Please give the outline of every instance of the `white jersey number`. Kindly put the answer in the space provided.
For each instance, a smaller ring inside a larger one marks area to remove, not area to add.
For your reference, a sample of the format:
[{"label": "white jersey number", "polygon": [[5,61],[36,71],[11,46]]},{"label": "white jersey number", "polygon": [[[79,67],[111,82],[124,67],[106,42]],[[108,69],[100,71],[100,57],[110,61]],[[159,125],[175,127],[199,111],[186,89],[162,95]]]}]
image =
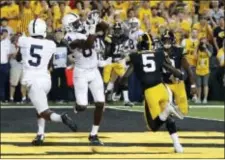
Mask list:
[{"label": "white jersey number", "polygon": [[154,57],[154,54],[142,54],[142,59],[144,67],[143,68],[144,72],[154,72],[156,70],[156,66],[155,61],[151,58]]},{"label": "white jersey number", "polygon": [[40,54],[37,53],[44,48],[42,47],[44,46],[39,45],[31,45],[30,52],[31,57],[36,59],[34,61],[32,60],[28,60],[29,65],[35,67],[39,66],[41,62],[41,58]]},{"label": "white jersey number", "polygon": [[86,58],[91,56],[92,54],[92,49],[85,49],[87,50],[83,49],[82,52],[84,57],[86,57]]}]

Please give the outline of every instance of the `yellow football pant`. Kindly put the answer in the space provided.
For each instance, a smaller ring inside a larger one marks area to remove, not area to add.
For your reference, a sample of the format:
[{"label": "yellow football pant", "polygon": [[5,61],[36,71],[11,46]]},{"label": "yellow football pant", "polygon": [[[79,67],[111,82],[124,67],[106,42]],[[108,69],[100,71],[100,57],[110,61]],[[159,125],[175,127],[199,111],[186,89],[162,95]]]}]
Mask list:
[{"label": "yellow football pant", "polygon": [[178,105],[179,108],[181,112],[185,115],[189,114],[188,113],[188,104],[186,92],[185,87],[185,85],[183,81],[180,82],[175,84],[168,84],[166,85],[170,88],[174,95],[174,99],[177,106]]},{"label": "yellow football pant", "polygon": [[106,65],[103,70],[103,77],[104,83],[108,83],[109,82],[112,75],[112,73],[114,73],[119,76],[123,76],[124,75],[126,70],[125,71],[125,66],[123,64],[119,63],[111,63],[113,64]]}]

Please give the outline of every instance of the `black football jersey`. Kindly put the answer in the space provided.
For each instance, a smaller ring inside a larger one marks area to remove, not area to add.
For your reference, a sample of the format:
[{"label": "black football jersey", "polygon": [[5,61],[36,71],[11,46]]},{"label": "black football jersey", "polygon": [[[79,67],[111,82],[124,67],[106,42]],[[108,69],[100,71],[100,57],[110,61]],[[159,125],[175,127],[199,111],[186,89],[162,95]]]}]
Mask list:
[{"label": "black football jersey", "polygon": [[[176,68],[177,69],[181,70],[182,69],[182,65],[181,62],[182,64],[183,53],[183,49],[181,48],[176,47],[172,47],[171,54],[169,54],[169,56],[172,66]],[[170,84],[173,82],[169,79],[172,73],[169,71],[165,69],[163,69],[163,81],[166,83]]]},{"label": "black football jersey", "polygon": [[128,55],[130,48],[131,50],[130,43],[130,39],[125,35],[123,36],[122,36],[119,38],[117,38],[113,37],[112,40],[110,55],[112,57],[112,61],[114,62],[118,62],[117,61],[122,59],[124,53],[127,53]]},{"label": "black football jersey", "polygon": [[148,51],[140,53],[134,53],[130,55],[130,60],[134,67],[134,72],[136,73],[137,77],[141,82],[144,89],[146,89],[154,86],[162,82],[162,73],[163,63],[165,58],[164,54],[162,50],[153,51],[156,53],[151,53],[151,51]]}]

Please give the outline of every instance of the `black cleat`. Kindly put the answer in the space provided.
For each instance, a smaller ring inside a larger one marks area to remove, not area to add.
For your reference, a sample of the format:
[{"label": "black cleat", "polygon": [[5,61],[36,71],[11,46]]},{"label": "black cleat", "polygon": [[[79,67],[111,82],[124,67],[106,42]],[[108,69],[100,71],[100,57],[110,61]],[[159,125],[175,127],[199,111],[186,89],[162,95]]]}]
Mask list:
[{"label": "black cleat", "polygon": [[37,135],[33,141],[32,140],[32,145],[36,146],[40,146],[43,145],[44,139],[44,135]]},{"label": "black cleat", "polygon": [[89,138],[88,138],[90,142],[91,145],[96,146],[103,146],[104,144],[99,140],[98,135],[93,135],[95,136],[89,135]]},{"label": "black cleat", "polygon": [[134,103],[130,102],[125,102],[124,105],[125,106],[133,107],[134,105]]},{"label": "black cleat", "polygon": [[69,114],[65,113],[61,115],[62,120],[64,124],[68,126],[72,131],[76,132],[77,130],[77,126],[73,121],[68,115]]}]

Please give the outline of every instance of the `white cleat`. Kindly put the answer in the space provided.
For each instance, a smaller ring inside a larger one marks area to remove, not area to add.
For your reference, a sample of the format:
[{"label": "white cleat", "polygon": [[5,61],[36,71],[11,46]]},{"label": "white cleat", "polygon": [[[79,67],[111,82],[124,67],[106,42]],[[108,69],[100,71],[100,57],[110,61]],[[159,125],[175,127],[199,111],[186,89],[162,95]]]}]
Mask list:
[{"label": "white cleat", "polygon": [[203,102],[203,104],[207,104],[207,99],[204,99]]},{"label": "white cleat", "polygon": [[180,143],[176,143],[175,145],[174,143],[174,149],[175,153],[183,153],[184,151],[184,150],[181,144]]},{"label": "white cleat", "polygon": [[177,105],[176,105],[172,103],[171,102],[168,106],[169,111],[171,115],[173,115],[178,118],[180,119],[184,119],[184,115],[180,112],[180,110]]},{"label": "white cleat", "polygon": [[121,94],[117,95],[118,94],[114,93],[112,95],[112,101],[115,102],[119,101],[121,97]]},{"label": "white cleat", "polygon": [[201,104],[201,100],[199,99],[198,99],[194,102],[197,104]]}]

